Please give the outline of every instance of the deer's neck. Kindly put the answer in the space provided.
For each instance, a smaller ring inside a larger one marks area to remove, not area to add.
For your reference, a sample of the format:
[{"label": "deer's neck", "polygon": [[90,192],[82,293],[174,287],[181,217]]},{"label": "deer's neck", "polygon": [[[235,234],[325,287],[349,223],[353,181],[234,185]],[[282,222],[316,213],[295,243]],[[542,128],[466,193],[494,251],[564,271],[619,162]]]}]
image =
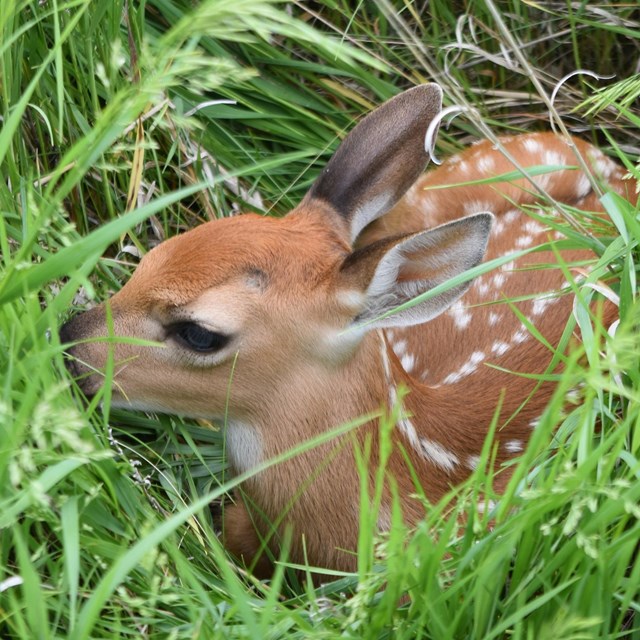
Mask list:
[{"label": "deer's neck", "polygon": [[[442,487],[435,493],[442,494],[456,475],[459,466],[457,457],[437,439],[432,439],[429,434],[431,419],[437,425],[445,419],[428,410],[430,398],[440,392],[414,381],[405,372],[389,349],[382,334],[372,331],[364,339],[354,357],[344,366],[331,370],[309,367],[302,370],[292,370],[287,379],[277,381],[279,392],[261,397],[246,417],[240,420],[232,420],[227,431],[226,444],[228,456],[234,471],[239,474],[286,453],[302,448],[306,450],[292,455],[291,464],[286,461],[262,472],[245,485],[258,501],[280,495],[279,504],[288,497],[284,494],[302,493],[304,484],[317,477],[319,484],[329,468],[332,483],[339,483],[342,499],[353,503],[353,511],[357,512],[359,477],[354,455],[354,441],[362,445],[367,437],[371,439],[371,474],[375,473],[380,429],[380,415],[394,408],[397,421],[392,438],[397,446],[389,462],[390,470],[398,477],[411,477],[406,468],[406,461],[400,450],[407,451],[416,470],[424,467],[428,475],[440,478]],[[310,449],[306,444],[313,439],[322,439],[329,432],[367,415],[375,417]],[[406,494],[414,494],[417,488],[406,486]],[[299,468],[305,468],[301,485]]]},{"label": "deer's neck", "polygon": [[[252,446],[252,460],[240,461],[240,470],[259,457],[264,460],[280,455],[314,438],[320,438],[329,431],[335,430],[363,416],[379,412],[387,405],[390,395],[389,377],[379,336],[372,334],[365,337],[354,356],[345,365],[332,368],[325,364],[311,364],[290,369],[285,376],[275,382],[273,392],[262,395],[239,420],[231,423],[243,425],[240,430],[245,433],[245,444],[247,430],[252,430],[260,441],[260,446]],[[330,441],[307,454],[308,459],[319,458],[334,445]],[[363,429],[354,427],[354,433]],[[259,448],[262,455],[257,454]]]},{"label": "deer's neck", "polygon": [[[326,370],[291,371],[290,379],[279,381],[287,391],[285,401],[282,393],[262,398],[246,421],[231,421],[227,433],[227,451],[235,472],[242,472],[302,446],[308,441],[364,415],[376,414],[371,420],[317,446],[294,454],[288,459],[260,472],[242,485],[250,501],[257,505],[269,522],[278,522],[283,517],[301,527],[300,523],[322,521],[330,524],[336,546],[345,549],[356,549],[359,520],[361,480],[355,450],[370,439],[369,477],[372,490],[379,462],[380,415],[394,405],[403,404],[392,437],[395,443],[387,467],[397,483],[407,521],[415,521],[423,515],[423,506],[411,497],[424,490],[429,498],[438,499],[449,488],[460,466],[456,457],[438,440],[428,435],[431,419],[447,424],[444,415],[434,416],[424,409],[441,390],[432,389],[413,381],[403,370],[379,334],[371,332],[363,341],[356,355],[347,365],[327,374]],[[390,516],[390,493],[385,489],[378,517],[378,528],[387,528]],[[302,527],[308,547],[324,545],[314,526]],[[411,477],[421,477],[428,486],[417,488],[411,484]],[[464,424],[448,421],[452,429],[463,428]],[[406,398],[402,399],[401,389],[409,389]]]}]

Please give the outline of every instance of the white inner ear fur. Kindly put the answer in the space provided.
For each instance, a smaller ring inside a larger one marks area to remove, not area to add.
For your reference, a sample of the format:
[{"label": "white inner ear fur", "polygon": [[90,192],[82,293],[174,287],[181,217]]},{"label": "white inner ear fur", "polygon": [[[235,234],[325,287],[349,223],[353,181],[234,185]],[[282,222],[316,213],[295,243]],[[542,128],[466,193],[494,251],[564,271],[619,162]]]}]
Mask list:
[{"label": "white inner ear fur", "polygon": [[[366,292],[366,308],[357,318],[358,325],[370,321],[476,265],[482,260],[486,248],[493,216],[485,213],[461,219],[412,236],[400,241],[387,252],[380,261]],[[426,322],[443,312],[457,300],[471,286],[469,281],[408,309],[371,323],[368,328],[404,326]],[[424,276],[410,279],[398,280],[403,267]]]},{"label": "white inner ear fur", "polygon": [[382,215],[394,204],[396,198],[394,192],[385,192],[375,196],[366,202],[360,205],[354,212],[351,221],[351,242],[353,243],[360,233],[368,224]]}]

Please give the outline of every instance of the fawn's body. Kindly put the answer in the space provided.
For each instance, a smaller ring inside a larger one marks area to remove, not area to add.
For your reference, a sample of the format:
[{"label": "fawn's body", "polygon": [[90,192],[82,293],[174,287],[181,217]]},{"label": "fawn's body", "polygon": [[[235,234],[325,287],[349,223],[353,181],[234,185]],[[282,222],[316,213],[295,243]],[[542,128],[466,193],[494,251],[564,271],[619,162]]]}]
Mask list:
[{"label": "fawn's body", "polygon": [[[572,297],[548,295],[564,287],[565,276],[556,268],[521,271],[524,267],[556,262],[552,252],[531,254],[459,287],[403,312],[380,319],[389,310],[480,262],[485,251],[489,259],[546,242],[554,234],[517,208],[535,201],[531,184],[525,181],[424,190],[428,187],[475,180],[513,171],[511,164],[485,141],[419,179],[426,157],[422,148],[426,126],[440,109],[440,90],[431,85],[405,92],[369,116],[349,135],[299,208],[280,220],[249,215],[207,223],[159,246],[147,255],[127,285],[111,301],[115,334],[163,342],[164,348],[116,345],[114,356],[125,364],[115,372],[114,402],[143,409],[218,419],[227,416],[226,449],[233,470],[240,473],[340,424],[394,403],[400,386],[410,389],[393,436],[395,446],[388,467],[397,484],[406,521],[415,522],[423,512],[402,451],[406,451],[426,496],[435,501],[474,469],[501,396],[497,436],[498,465],[521,452],[554,387],[544,383],[523,407],[536,382],[486,365],[528,374],[544,373],[553,354],[531,335],[504,299],[537,296],[515,304],[552,346],[558,344],[573,302]],[[251,511],[240,500],[225,513],[225,546],[249,562],[273,523],[293,528],[289,560],[340,569],[354,569],[359,523],[360,481],[350,435],[305,452],[257,474],[242,485]],[[569,145],[551,134],[534,134],[503,141],[523,167],[577,164]],[[592,211],[602,210],[588,180],[580,171],[569,169],[534,178],[553,199]],[[617,166],[588,144],[574,141],[603,183],[630,198],[633,191]],[[103,306],[72,319],[61,332],[66,341],[107,335]],[[107,356],[105,343],[86,343],[72,348],[78,373],[103,366]],[[372,438],[371,475],[376,469],[378,426],[375,420],[352,432],[358,442]],[[86,393],[95,393],[102,382],[96,373],[82,382]],[[384,530],[390,518],[388,495],[380,508],[378,524]],[[563,253],[566,262],[585,257],[584,252]],[[277,556],[277,534],[269,543]]]}]

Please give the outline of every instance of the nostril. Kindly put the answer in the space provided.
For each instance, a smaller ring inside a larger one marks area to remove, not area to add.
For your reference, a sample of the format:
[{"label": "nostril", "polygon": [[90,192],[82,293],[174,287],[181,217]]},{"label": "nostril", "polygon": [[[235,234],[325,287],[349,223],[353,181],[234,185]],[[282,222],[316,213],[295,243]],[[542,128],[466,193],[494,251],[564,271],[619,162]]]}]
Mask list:
[{"label": "nostril", "polygon": [[66,343],[70,342],[70,337],[65,325],[59,329],[59,334],[61,342],[65,348],[63,354],[64,362],[66,369],[86,396],[91,395],[91,385],[89,381],[91,377],[88,369],[76,355],[77,345],[70,346]]},{"label": "nostril", "polygon": [[85,395],[94,395],[100,386],[100,377],[95,374],[99,367],[99,358],[95,353],[91,344],[87,344],[93,338],[100,335],[101,325],[104,315],[104,310],[99,306],[74,316],[59,327],[58,332],[60,342],[64,350],[64,357],[66,368],[75,379],[78,385]]}]

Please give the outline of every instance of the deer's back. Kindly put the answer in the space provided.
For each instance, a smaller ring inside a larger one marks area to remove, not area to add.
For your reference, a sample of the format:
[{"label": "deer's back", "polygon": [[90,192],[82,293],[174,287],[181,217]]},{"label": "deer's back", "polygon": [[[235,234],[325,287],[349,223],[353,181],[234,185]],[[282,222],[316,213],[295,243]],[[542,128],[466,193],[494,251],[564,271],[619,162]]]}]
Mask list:
[{"label": "deer's back", "polygon": [[[499,400],[503,403],[498,426],[500,457],[505,460],[522,449],[555,388],[550,384],[540,384],[534,377],[548,370],[561,371],[561,359],[551,364],[574,304],[567,272],[558,266],[558,254],[548,250],[531,253],[508,262],[476,279],[466,294],[447,311],[426,324],[386,330],[387,343],[413,386],[424,385],[425,394],[411,393],[405,401],[418,426],[423,412],[448,416],[432,439],[446,453],[455,452],[461,480],[476,461],[478,452]],[[386,236],[440,225],[465,215],[486,211],[496,215],[485,260],[489,261],[565,237],[545,223],[544,218],[560,216],[525,179],[480,184],[462,184],[511,173],[517,168],[487,141],[483,141],[422,176],[391,212],[369,227],[364,243]],[[568,144],[551,133],[518,136],[502,140],[503,145],[521,167],[556,166],[577,167],[578,161]],[[590,179],[578,168],[567,168],[540,175],[532,179],[555,201],[594,213],[603,210]],[[573,140],[598,181],[633,201],[636,197],[631,181],[624,179],[624,170],[588,143]],[[562,259],[574,279],[587,274],[581,263],[596,257],[588,250],[562,250]],[[477,426],[477,435],[453,442],[450,435],[461,432],[465,422],[471,435]],[[605,326],[613,321],[616,311],[613,306],[603,309]],[[453,422],[459,422],[461,429],[451,429]],[[439,393],[430,394],[428,389],[436,387]]]}]

